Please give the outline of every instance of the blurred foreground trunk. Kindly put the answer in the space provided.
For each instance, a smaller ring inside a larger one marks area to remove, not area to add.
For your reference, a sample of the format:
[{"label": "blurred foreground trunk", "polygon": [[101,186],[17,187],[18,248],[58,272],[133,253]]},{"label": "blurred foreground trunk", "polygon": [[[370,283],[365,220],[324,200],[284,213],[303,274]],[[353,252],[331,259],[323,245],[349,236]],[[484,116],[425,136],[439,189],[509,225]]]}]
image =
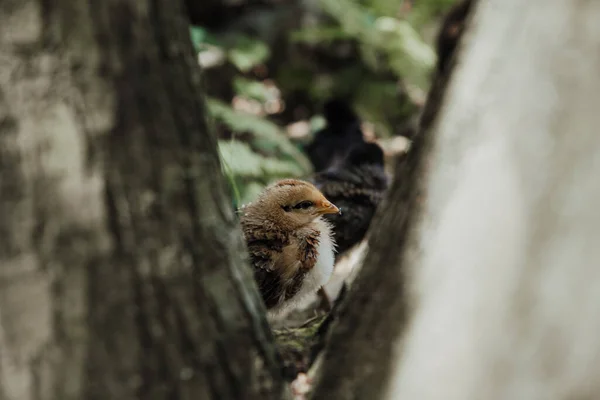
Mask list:
[{"label": "blurred foreground trunk", "polygon": [[406,325],[409,312],[408,288],[405,267],[413,255],[415,246],[414,231],[422,213],[424,184],[428,168],[427,161],[431,154],[436,120],[444,100],[450,78],[455,67],[456,58],[449,57],[449,65],[443,73],[435,78],[420,120],[419,132],[415,137],[407,155],[399,160],[386,200],[380,206],[369,233],[368,248],[362,267],[353,282],[347,298],[341,305],[324,354],[322,371],[312,396],[315,400],[323,398],[348,399],[378,399],[384,396],[392,369],[395,346]]},{"label": "blurred foreground trunk", "polygon": [[[410,160],[402,166],[387,203],[382,208],[379,229],[375,228],[363,270],[353,287],[323,363],[324,374],[316,389],[315,398],[373,398],[439,400],[518,399],[600,399],[600,381],[596,378],[600,365],[600,246],[600,213],[597,206],[600,195],[600,136],[596,131],[600,123],[600,28],[600,4],[596,2],[549,0],[487,0],[476,5],[474,19],[463,44],[462,53],[430,135],[425,129],[413,147],[412,159],[422,157],[412,175],[405,172],[412,167]],[[422,181],[402,189],[407,174]],[[422,203],[405,201],[424,193]],[[354,317],[361,314],[364,322],[358,327]]]},{"label": "blurred foreground trunk", "polygon": [[117,0],[63,1],[16,0],[0,2],[0,349],[0,398],[17,400],[36,399],[280,399],[282,390],[279,359],[273,347],[258,293],[242,258],[243,244],[225,193],[214,139],[207,129],[199,85],[199,73],[189,38],[188,26],[178,1]]}]

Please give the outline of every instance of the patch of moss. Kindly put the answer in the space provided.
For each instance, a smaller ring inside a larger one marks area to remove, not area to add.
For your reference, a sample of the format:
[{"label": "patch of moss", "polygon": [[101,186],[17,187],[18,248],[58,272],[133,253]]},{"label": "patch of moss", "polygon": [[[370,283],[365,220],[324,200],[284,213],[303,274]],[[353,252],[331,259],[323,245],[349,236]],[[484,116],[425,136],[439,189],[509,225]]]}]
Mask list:
[{"label": "patch of moss", "polygon": [[323,339],[320,329],[328,315],[320,315],[309,320],[299,327],[278,329],[273,330],[275,341],[283,358],[284,366],[284,374],[286,378],[291,380],[295,379],[298,373],[303,372],[307,372],[314,360],[314,347],[319,345]]}]

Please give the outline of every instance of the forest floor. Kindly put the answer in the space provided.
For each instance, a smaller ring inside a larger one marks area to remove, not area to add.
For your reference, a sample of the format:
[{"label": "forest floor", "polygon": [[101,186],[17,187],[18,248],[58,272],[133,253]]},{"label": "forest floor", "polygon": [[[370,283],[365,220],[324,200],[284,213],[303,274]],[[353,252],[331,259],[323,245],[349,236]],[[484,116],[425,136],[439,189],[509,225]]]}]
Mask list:
[{"label": "forest floor", "polygon": [[[335,307],[332,315],[323,308],[321,300],[318,296],[314,295],[299,307],[279,316],[270,319],[276,343],[283,359],[285,377],[290,383],[295,400],[301,400],[306,399],[312,388],[312,381],[317,373],[319,364],[318,360],[328,338],[330,329],[335,318]],[[365,241],[340,258],[336,265],[334,273],[330,281],[324,288],[330,301],[334,302],[338,297],[345,283],[349,286],[356,275],[361,266],[362,258],[367,247]]]}]

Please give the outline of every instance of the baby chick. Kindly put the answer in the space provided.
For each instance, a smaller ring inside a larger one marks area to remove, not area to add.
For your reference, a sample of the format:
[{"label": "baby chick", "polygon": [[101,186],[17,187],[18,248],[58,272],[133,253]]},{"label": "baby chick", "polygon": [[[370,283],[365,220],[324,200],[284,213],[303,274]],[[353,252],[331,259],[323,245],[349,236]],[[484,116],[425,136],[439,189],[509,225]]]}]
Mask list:
[{"label": "baby chick", "polygon": [[345,100],[336,98],[332,98],[325,103],[323,112],[327,123],[326,127],[317,132],[313,140],[305,149],[313,165],[315,171],[319,172],[328,168],[336,165],[342,160],[353,145],[360,143],[364,143],[363,133],[361,129],[361,121],[359,117]]},{"label": "baby chick", "polygon": [[337,247],[337,254],[341,255],[355,245],[362,241],[366,234],[376,210],[387,189],[389,181],[384,169],[384,154],[380,146],[374,143],[362,143],[353,147],[340,165],[315,175],[312,180],[317,188],[329,199],[335,202],[343,211],[342,215],[328,215],[326,219],[333,224]]},{"label": "baby chick", "polygon": [[240,221],[254,271],[254,276],[267,309],[272,313],[277,312],[321,288],[329,279],[333,271],[335,244],[330,224],[321,217],[326,214],[339,214],[340,210],[333,204],[311,183],[293,179],[286,179],[277,182],[266,188],[256,200],[240,209]]}]

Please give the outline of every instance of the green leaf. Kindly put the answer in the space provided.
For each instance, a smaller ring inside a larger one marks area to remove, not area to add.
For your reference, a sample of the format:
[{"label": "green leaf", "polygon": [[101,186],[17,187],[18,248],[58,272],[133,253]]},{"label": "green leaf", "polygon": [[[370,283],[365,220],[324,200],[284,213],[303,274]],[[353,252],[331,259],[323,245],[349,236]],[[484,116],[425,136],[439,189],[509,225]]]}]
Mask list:
[{"label": "green leaf", "polygon": [[240,141],[219,141],[218,145],[220,156],[234,176],[250,178],[266,178],[264,179],[291,177],[299,177],[304,175],[304,171],[295,163],[270,157],[266,157],[254,152],[248,144]]},{"label": "green leaf", "polygon": [[423,41],[419,34],[409,23],[390,16],[379,16],[375,18],[373,13],[363,6],[353,1],[347,0],[319,0],[323,10],[338,21],[342,29],[358,41],[363,61],[373,69],[377,71],[383,66],[378,53],[386,54],[392,71],[405,81],[423,90],[428,89],[430,72],[435,62],[436,56],[430,46]]},{"label": "green leaf", "polygon": [[190,34],[192,42],[194,45],[197,51],[199,51],[200,47],[207,35],[207,31],[201,27],[197,26],[190,26]]},{"label": "green leaf", "polygon": [[407,22],[411,24],[415,28],[419,29],[424,25],[432,20],[436,15],[439,16],[444,14],[453,5],[457,3],[457,0],[429,0],[427,1],[416,1],[413,6],[411,13],[407,16]]},{"label": "green leaf", "polygon": [[295,31],[290,34],[290,40],[293,42],[312,44],[324,43],[336,40],[349,39],[353,37],[338,26],[328,26],[326,27],[311,27]]},{"label": "green leaf", "polygon": [[400,21],[394,18],[388,17],[381,17],[376,25],[376,30],[381,37],[382,47],[388,55],[391,68],[400,76],[422,89],[427,87],[429,83],[430,72],[436,60],[436,54],[430,46],[423,42],[420,36],[411,25],[404,21]]},{"label": "green leaf", "polygon": [[208,45],[223,47],[223,43],[214,35],[204,28],[200,26],[190,26],[190,34],[192,42],[197,52],[201,51],[203,49]]},{"label": "green leaf", "polygon": [[262,117],[243,112],[237,111],[226,104],[216,99],[211,98],[206,100],[208,110],[212,116],[225,124],[234,132],[251,132],[256,138],[272,142],[276,145],[278,150],[288,156],[306,173],[310,173],[312,169],[310,162],[302,152],[294,146],[281,129],[275,124]]},{"label": "green leaf", "polygon": [[382,137],[393,135],[395,127],[390,122],[394,121],[405,120],[416,111],[412,108],[408,102],[403,102],[401,96],[398,92],[397,85],[393,82],[380,79],[370,76],[363,80],[357,90],[355,98],[355,106],[360,113],[369,121],[375,124],[375,128],[379,136]]},{"label": "green leaf", "polygon": [[309,120],[311,131],[315,132],[325,127],[327,123],[325,118],[324,117],[319,115],[315,115]]},{"label": "green leaf", "polygon": [[234,64],[240,71],[245,72],[257,65],[265,62],[270,57],[270,51],[268,46],[263,42],[247,36],[241,35],[236,35],[233,45],[229,50],[228,57],[232,64]]},{"label": "green leaf", "polygon": [[[367,7],[375,12],[379,15],[394,15],[401,7],[403,2],[408,0],[369,0],[365,2]],[[425,2],[430,2],[433,0],[428,0]],[[421,3],[418,0],[417,3]]]},{"label": "green leaf", "polygon": [[259,101],[264,103],[265,102],[272,99],[272,95],[268,88],[262,83],[257,81],[250,80],[240,76],[236,76],[233,80],[233,86],[236,93],[245,97],[251,98]]},{"label": "green leaf", "polygon": [[239,207],[241,199],[240,193],[239,186],[236,180],[236,176],[230,166],[220,153],[220,160],[223,172],[232,190],[232,196],[233,208],[236,209]]},{"label": "green leaf", "polygon": [[218,141],[218,148],[221,158],[227,167],[234,176],[257,177],[263,176],[262,163],[262,157],[252,151],[248,144],[237,141]]}]

